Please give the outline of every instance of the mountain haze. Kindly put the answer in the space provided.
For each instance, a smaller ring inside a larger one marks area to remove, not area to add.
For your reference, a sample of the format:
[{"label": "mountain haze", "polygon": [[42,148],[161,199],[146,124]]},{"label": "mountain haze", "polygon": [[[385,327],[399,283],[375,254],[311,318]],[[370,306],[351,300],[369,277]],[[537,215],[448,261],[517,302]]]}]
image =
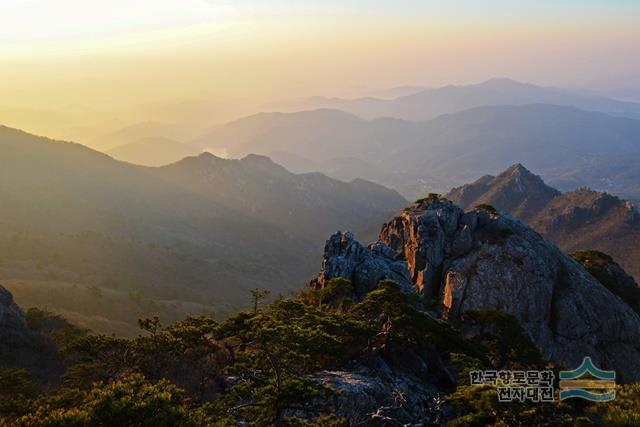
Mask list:
[{"label": "mountain haze", "polygon": [[160,137],[147,137],[107,150],[106,153],[117,159],[131,163],[148,166],[159,166],[171,163],[178,159],[199,154],[200,150],[195,147],[190,146],[168,138]]},{"label": "mountain haze", "polygon": [[[124,321],[134,325],[137,313],[169,312],[168,319],[177,319],[191,312],[227,311],[247,304],[250,288],[268,288],[274,293],[286,293],[300,285],[314,268],[312,257],[322,249],[313,239],[316,235],[353,225],[355,220],[361,220],[365,229],[368,220],[376,226],[406,201],[396,193],[374,184],[363,182],[344,183],[319,175],[297,176],[261,157],[250,157],[242,161],[223,161],[223,169],[199,168],[193,162],[213,160],[213,155],[206,154],[166,168],[143,167],[122,162],[78,144],[54,141],[2,126],[0,130],[0,199],[3,207],[0,219],[0,251],[3,255],[0,276],[21,304],[42,304],[70,312],[74,319],[110,330]],[[90,305],[83,300],[94,294],[102,296],[103,303]],[[267,203],[272,195],[282,194],[278,204]],[[306,215],[288,215],[293,209],[306,210]],[[212,183],[198,180],[200,176],[219,178]],[[193,180],[191,189],[179,177]],[[169,173],[185,167],[185,175]],[[223,194],[224,186],[237,194]],[[326,188],[320,197],[315,194],[321,188]],[[304,206],[313,201],[315,209]]]},{"label": "mountain haze", "polygon": [[[523,162],[538,170],[551,185],[557,181],[562,191],[586,184],[624,195],[635,193],[639,188],[633,178],[635,163],[616,161],[625,169],[605,168],[608,158],[634,158],[640,155],[640,121],[562,106],[537,104],[521,106],[493,106],[476,108],[420,122],[389,118],[366,120],[336,110],[322,110],[293,113],[265,113],[240,119],[213,129],[194,143],[201,147],[226,151],[233,157],[241,157],[250,153],[269,155],[289,169],[298,172],[321,171],[336,177],[353,177],[361,173],[368,179],[393,188],[409,199],[414,199],[432,191],[445,191],[453,185],[460,185],[481,175],[498,173],[513,163]],[[601,164],[598,176],[588,165]]]},{"label": "mountain haze", "polygon": [[635,118],[640,118],[640,103],[621,101],[600,96],[518,82],[507,78],[494,78],[478,84],[458,86],[450,85],[435,89],[426,89],[390,99],[370,97],[366,98],[348,99],[315,97],[293,104],[284,104],[280,106],[289,110],[304,110],[326,108],[342,110],[364,118],[392,117],[409,120],[428,120],[444,114],[456,113],[467,109],[485,106],[506,105],[550,104],[575,107],[582,109]]}]

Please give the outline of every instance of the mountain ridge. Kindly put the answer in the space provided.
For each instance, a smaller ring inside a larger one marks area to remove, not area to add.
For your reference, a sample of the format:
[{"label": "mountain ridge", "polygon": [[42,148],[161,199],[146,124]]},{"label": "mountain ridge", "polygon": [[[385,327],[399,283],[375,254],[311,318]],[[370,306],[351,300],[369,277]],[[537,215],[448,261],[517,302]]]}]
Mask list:
[{"label": "mountain ridge", "polygon": [[[615,193],[624,194],[640,191],[635,183],[634,163],[627,160],[622,169],[605,167],[609,158],[640,158],[640,120],[616,117],[601,113],[562,106],[537,104],[521,106],[494,106],[480,107],[420,122],[389,118],[370,120],[328,120],[323,113],[317,121],[313,120],[313,112],[306,112],[303,120],[298,120],[296,114],[279,113],[262,115],[259,124],[236,121],[233,127],[221,127],[202,137],[200,147],[228,152],[232,157],[241,157],[249,153],[270,155],[290,170],[298,172],[317,171],[333,174],[337,178],[354,175],[350,169],[367,174],[366,178],[395,189],[411,200],[431,191],[442,192],[482,175],[497,173],[515,162],[521,161],[541,172],[544,178],[553,185],[557,181],[561,190],[572,189],[582,185],[601,186]],[[594,162],[603,164],[597,171],[589,166]],[[337,171],[334,167],[337,158],[343,164]]]},{"label": "mountain ridge", "polygon": [[640,103],[617,100],[598,95],[586,94],[569,90],[546,87],[520,82],[507,78],[493,78],[480,83],[465,85],[449,85],[437,88],[424,90],[390,99],[373,98],[373,97],[349,99],[313,97],[296,104],[281,105],[288,110],[323,108],[334,108],[350,112],[363,118],[392,117],[413,120],[428,120],[443,114],[454,113],[476,107],[494,105],[519,105],[539,103],[572,106],[588,110],[624,115],[635,118],[640,118]]}]

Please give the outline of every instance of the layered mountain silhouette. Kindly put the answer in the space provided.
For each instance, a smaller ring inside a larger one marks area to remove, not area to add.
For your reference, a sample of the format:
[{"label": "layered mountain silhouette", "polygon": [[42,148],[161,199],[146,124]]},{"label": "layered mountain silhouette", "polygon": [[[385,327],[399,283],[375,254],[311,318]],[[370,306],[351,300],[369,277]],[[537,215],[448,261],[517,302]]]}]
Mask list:
[{"label": "layered mountain silhouette", "polygon": [[637,242],[640,241],[640,215],[631,203],[606,193],[583,188],[563,193],[545,184],[541,178],[535,175],[520,164],[516,164],[497,176],[485,176],[472,183],[454,189],[444,196],[464,208],[469,209],[479,205],[490,205],[528,223],[536,230],[567,252],[583,249],[595,249],[610,255],[636,278],[640,277],[640,249]]},{"label": "layered mountain silhouette", "polygon": [[435,89],[424,89],[414,88],[407,93],[392,99],[384,99],[388,96],[348,99],[315,97],[300,101],[281,104],[277,106],[289,110],[306,110],[322,108],[336,109],[352,113],[364,118],[392,117],[409,120],[428,120],[443,114],[456,113],[467,109],[485,106],[506,105],[549,104],[577,107],[581,109],[601,112],[635,118],[640,118],[640,104],[631,102],[620,101],[600,96],[518,82],[507,78],[495,78],[481,83],[461,86],[450,85]]},{"label": "layered mountain silhouette", "polygon": [[[244,118],[215,128],[193,143],[203,148],[213,148],[226,151],[233,157],[241,157],[250,153],[266,154],[289,169],[298,172],[318,171],[352,179],[356,171],[364,171],[366,178],[398,190],[407,198],[415,198],[430,191],[446,191],[453,185],[460,185],[486,173],[495,174],[517,162],[523,162],[541,173],[547,181],[564,191],[585,185],[628,196],[637,192],[638,185],[634,178],[637,162],[622,159],[640,159],[640,121],[562,106],[537,104],[522,106],[495,106],[481,107],[439,117],[429,121],[419,122],[388,118],[368,120],[337,110],[322,110],[293,113],[264,113]],[[608,159],[613,159],[621,168],[606,168]],[[602,165],[597,169],[591,168],[593,164]]]},{"label": "layered mountain silhouette", "polygon": [[[122,162],[78,144],[53,141],[2,126],[0,130],[0,200],[3,206],[0,222],[0,251],[3,259],[0,268],[8,286],[26,286],[25,282],[42,284],[29,288],[33,292],[73,291],[73,284],[109,298],[130,294],[132,302],[149,299],[169,308],[180,301],[198,303],[210,301],[219,308],[247,304],[250,288],[270,288],[274,294],[295,289],[313,269],[312,255],[320,252],[317,235],[356,224],[374,223],[376,227],[393,211],[407,202],[394,191],[363,181],[345,183],[319,175],[294,175],[263,157],[252,156],[240,161],[222,160],[207,154],[163,168],[143,167]],[[10,287],[21,299],[27,294]],[[211,309],[198,306],[197,311]]]},{"label": "layered mountain silhouette", "polygon": [[316,240],[337,227],[355,229],[365,233],[365,238],[373,241],[377,229],[389,216],[406,204],[406,200],[394,191],[359,178],[348,183],[333,179],[319,173],[293,174],[267,157],[256,155],[249,155],[240,160],[222,159],[207,152],[195,157],[190,157],[156,170],[156,175],[217,202],[306,239]]}]

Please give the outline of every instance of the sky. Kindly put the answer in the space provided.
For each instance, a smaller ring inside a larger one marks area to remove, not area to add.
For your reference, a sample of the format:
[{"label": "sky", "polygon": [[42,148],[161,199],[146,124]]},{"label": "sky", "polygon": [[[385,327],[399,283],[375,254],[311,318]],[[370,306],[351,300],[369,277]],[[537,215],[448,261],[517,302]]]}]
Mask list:
[{"label": "sky", "polygon": [[279,100],[314,95],[337,96],[364,96],[370,91],[404,85],[435,86],[478,82],[493,77],[506,77],[546,85],[601,89],[640,85],[640,0],[441,1],[419,0],[273,0],[0,0],[0,123],[14,124],[56,137],[89,138],[119,126],[147,120],[193,120],[219,122],[260,109],[261,105]]}]

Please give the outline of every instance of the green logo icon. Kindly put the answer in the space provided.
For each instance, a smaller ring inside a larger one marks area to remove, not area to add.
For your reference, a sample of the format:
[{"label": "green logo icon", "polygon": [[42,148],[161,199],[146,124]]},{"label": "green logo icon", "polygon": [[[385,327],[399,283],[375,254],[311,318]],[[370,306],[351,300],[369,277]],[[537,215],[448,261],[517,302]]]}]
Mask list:
[{"label": "green logo icon", "polygon": [[615,371],[605,371],[598,368],[594,365],[590,357],[585,357],[579,367],[571,371],[560,371],[559,375],[560,381],[559,386],[561,390],[559,396],[561,400],[572,398],[580,398],[596,402],[604,402],[614,400],[616,392]]}]

